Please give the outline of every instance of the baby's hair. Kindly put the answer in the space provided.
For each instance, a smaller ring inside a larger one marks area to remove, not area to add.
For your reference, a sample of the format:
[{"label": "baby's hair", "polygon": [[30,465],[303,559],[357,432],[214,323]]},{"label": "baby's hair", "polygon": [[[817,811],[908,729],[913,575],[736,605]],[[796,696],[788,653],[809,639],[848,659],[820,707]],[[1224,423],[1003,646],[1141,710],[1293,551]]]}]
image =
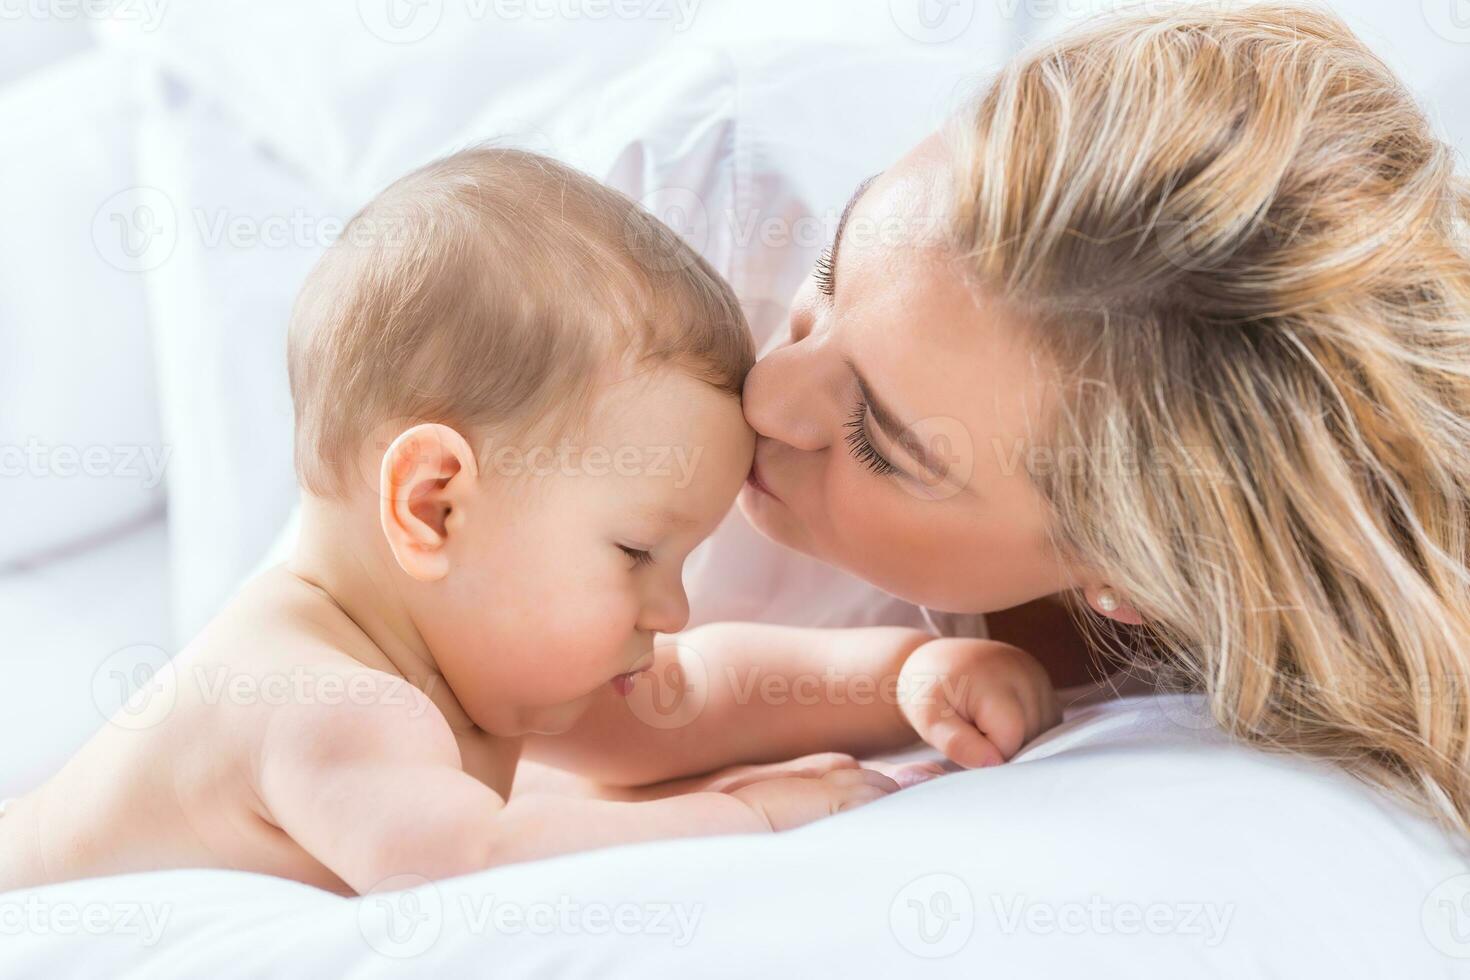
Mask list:
[{"label": "baby's hair", "polygon": [[753,340],[736,297],[720,276],[675,233],[629,199],[562,163],[525,151],[481,145],[438,160],[396,181],[357,214],[311,272],[294,307],[288,341],[288,365],[295,412],[295,462],[303,488],[324,497],[349,491],[348,474],[368,435],[384,423],[441,422],[463,432],[512,440],[562,437],[586,420],[599,386],[616,379],[617,371],[667,365],[684,371],[737,398],[754,357]]}]

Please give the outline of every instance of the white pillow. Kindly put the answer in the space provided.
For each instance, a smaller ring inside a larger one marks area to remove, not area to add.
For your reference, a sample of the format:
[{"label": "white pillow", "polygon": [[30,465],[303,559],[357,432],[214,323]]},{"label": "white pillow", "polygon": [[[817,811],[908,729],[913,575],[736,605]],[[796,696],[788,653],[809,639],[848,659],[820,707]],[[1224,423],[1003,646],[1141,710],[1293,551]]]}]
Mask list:
[{"label": "white pillow", "polygon": [[158,421],[142,279],[121,235],[137,243],[135,221],[147,197],[132,190],[139,182],[132,163],[138,108],[134,95],[135,59],[116,53],[93,52],[69,58],[0,90],[0,127],[6,148],[0,156],[0,514],[0,564],[29,560],[135,523],[162,508],[168,454]]},{"label": "white pillow", "polygon": [[0,85],[4,85],[28,73],[62,60],[70,55],[81,53],[92,47],[94,42],[87,22],[81,19],[45,18],[30,18],[9,16],[0,35]]},{"label": "white pillow", "polygon": [[[1019,20],[1014,9],[977,10],[975,3],[939,5],[944,30],[928,27],[916,17],[931,0],[902,0],[864,4],[837,0],[593,0],[585,4],[563,0],[361,0],[354,4],[303,4],[290,0],[200,0],[171,7],[154,25],[123,18],[104,24],[104,41],[148,54],[186,83],[219,99],[250,133],[266,141],[300,172],[352,194],[366,195],[452,139],[470,116],[489,104],[514,104],[523,125],[534,126],[596,101],[608,81],[657,56],[732,43],[804,41],[818,60],[830,45],[868,45],[894,52],[943,51],[985,60],[1014,47]],[[841,100],[841,90],[810,93]]]},{"label": "white pillow", "polygon": [[[490,106],[502,105],[521,131],[591,105],[610,78],[649,57],[674,24],[621,20],[607,22],[540,17],[500,18],[497,3],[394,3],[390,0],[366,0],[357,4],[302,4],[286,0],[258,0],[252,3],[204,2],[173,8],[155,32],[143,32],[108,24],[102,35],[105,42],[147,54],[188,86],[219,101],[233,120],[317,186],[330,187],[346,200],[361,200],[451,143],[470,119]],[[389,22],[396,8],[407,20]]]},{"label": "white pillow", "polygon": [[209,100],[157,76],[139,137],[140,172],[174,231],[171,254],[149,265],[147,281],[167,439],[172,451],[168,488],[175,633],[185,643],[218,609],[245,570],[260,558],[297,498],[292,463],[292,413],[286,369],[285,333],[295,292],[326,242],[356,208],[308,184],[225,118]]}]

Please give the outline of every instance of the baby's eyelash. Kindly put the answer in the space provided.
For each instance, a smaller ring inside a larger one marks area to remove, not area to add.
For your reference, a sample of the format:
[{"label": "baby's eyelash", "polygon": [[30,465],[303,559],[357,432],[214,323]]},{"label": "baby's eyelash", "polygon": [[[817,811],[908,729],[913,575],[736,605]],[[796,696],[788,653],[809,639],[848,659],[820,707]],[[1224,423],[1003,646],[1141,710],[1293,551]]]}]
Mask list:
[{"label": "baby's eyelash", "polygon": [[823,251],[817,260],[814,269],[813,275],[819,290],[827,296],[834,296],[835,289],[834,245],[828,245]]},{"label": "baby's eyelash", "polygon": [[886,475],[897,472],[897,468],[878,452],[872,445],[865,432],[866,412],[866,403],[859,401],[849,419],[842,424],[850,430],[844,439],[852,455],[874,472],[880,475]]},{"label": "baby's eyelash", "polygon": [[653,563],[653,558],[650,551],[631,548],[620,545],[618,547],[627,555],[634,559],[635,565],[644,565]]}]

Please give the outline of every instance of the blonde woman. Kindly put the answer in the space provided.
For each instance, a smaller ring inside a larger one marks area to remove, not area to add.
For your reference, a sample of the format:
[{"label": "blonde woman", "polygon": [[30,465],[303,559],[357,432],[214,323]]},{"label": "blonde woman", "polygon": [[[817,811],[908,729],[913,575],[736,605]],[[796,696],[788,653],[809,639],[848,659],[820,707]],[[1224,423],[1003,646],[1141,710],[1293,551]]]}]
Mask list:
[{"label": "blonde woman", "polygon": [[[855,194],[837,236],[793,304],[788,341],[761,359],[745,383],[745,414],[760,437],[740,508],[763,534],[923,607],[990,615],[991,636],[1031,649],[1061,686],[1087,679],[1090,660],[1122,655],[1171,683],[1201,690],[1226,730],[1265,747],[1325,757],[1415,802],[1460,831],[1470,830],[1470,574],[1470,245],[1470,190],[1403,85],[1335,16],[1306,6],[1266,4],[1226,12],[1214,5],[1109,19],[1014,61],[985,87],[973,107]],[[630,752],[647,753],[661,733],[621,727]],[[828,748],[795,737],[770,757]],[[583,737],[606,745],[607,727],[587,724]]]}]

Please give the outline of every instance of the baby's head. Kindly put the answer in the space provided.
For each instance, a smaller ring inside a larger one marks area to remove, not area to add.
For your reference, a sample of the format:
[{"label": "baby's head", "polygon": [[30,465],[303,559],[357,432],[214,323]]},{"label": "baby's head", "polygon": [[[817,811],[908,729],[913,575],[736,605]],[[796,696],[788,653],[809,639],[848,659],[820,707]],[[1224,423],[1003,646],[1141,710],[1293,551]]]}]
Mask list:
[{"label": "baby's head", "polygon": [[617,676],[649,665],[654,633],[681,630],[689,614],[681,577],[683,560],[725,515],[749,470],[753,439],[740,410],[739,391],[754,358],[752,339],[735,297],[718,275],[674,234],[632,201],[553,161],[520,151],[480,148],[456,154],[400,179],[358,214],[312,272],[293,312],[289,349],[298,477],[315,513],[326,514],[381,562],[450,687],[478,725],[496,734],[565,730]]}]

